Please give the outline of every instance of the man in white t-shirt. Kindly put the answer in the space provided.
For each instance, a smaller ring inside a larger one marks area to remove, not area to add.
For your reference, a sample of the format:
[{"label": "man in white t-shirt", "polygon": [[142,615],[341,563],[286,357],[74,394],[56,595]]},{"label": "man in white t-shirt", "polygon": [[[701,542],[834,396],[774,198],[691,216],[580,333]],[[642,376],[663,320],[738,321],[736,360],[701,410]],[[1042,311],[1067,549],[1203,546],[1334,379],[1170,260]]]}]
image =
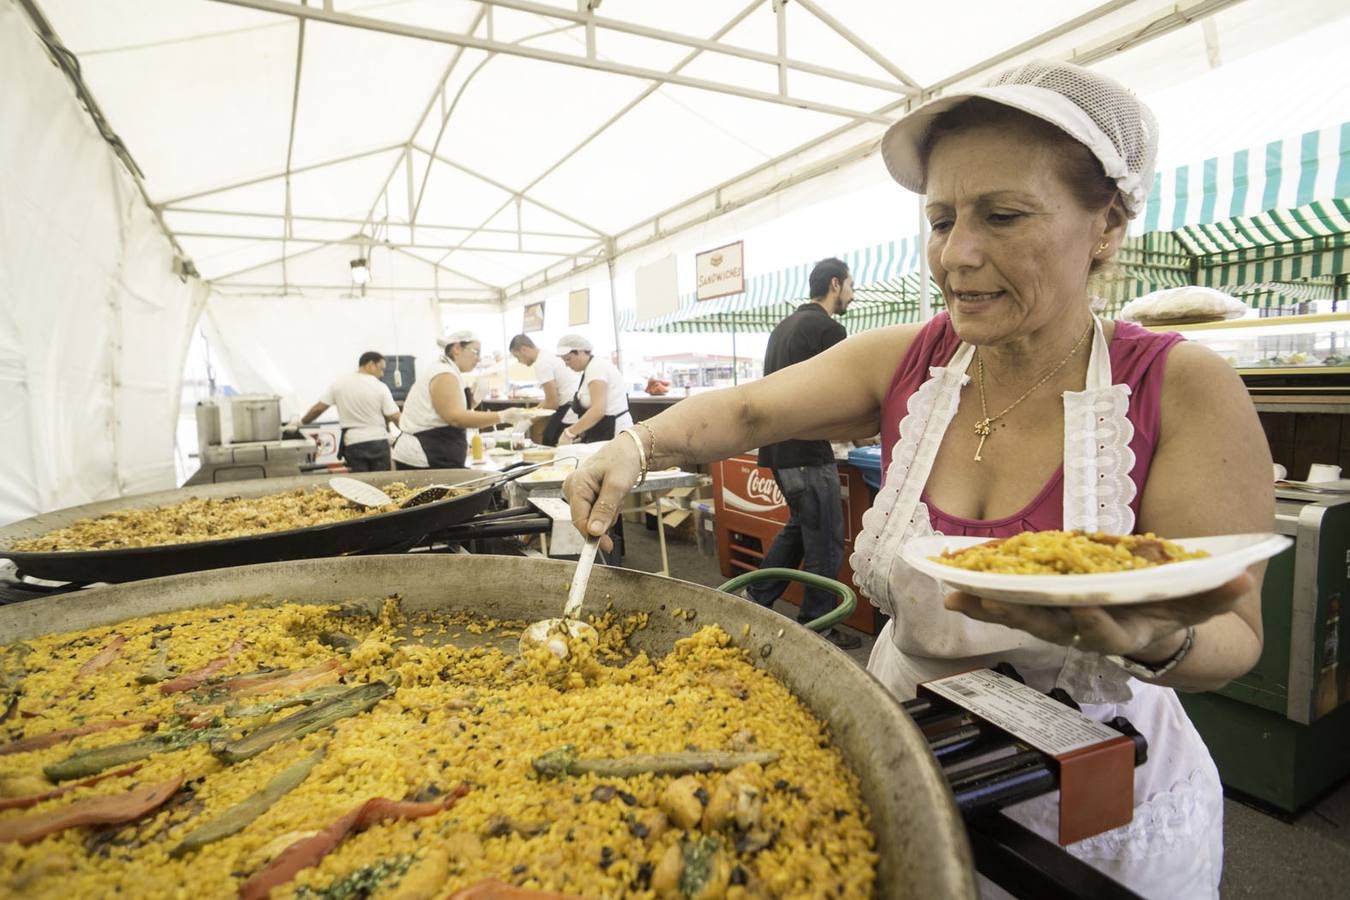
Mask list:
[{"label": "man in white t-shirt", "polygon": [[[535,378],[544,392],[543,408],[558,410],[561,414],[556,421],[549,420],[554,431],[559,431],[577,421],[578,413],[567,406],[576,394],[582,377],[566,365],[559,357],[541,353],[537,346],[528,335],[518,334],[511,339],[508,350],[521,365],[532,366]],[[556,434],[553,441],[544,441],[550,444],[556,443]]]},{"label": "man in white t-shirt", "polygon": [[398,423],[400,414],[388,386],[381,381],[386,365],[383,355],[373,350],[360,355],[357,371],[339,377],[301,419],[301,424],[308,424],[333,405],[337,405],[341,430],[339,454],[351,472],[388,471],[391,467],[388,425]]}]

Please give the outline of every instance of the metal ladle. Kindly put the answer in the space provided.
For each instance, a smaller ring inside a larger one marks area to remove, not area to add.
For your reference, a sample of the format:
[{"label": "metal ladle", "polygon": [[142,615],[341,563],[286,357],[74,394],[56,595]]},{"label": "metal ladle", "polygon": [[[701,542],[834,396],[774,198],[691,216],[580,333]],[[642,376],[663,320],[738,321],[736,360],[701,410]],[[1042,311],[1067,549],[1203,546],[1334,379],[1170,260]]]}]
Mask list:
[{"label": "metal ladle", "polygon": [[586,590],[598,550],[598,537],[590,537],[584,543],[572,576],[562,618],[541,620],[531,623],[521,635],[519,643],[522,652],[543,645],[561,659],[569,656],[568,641],[580,639],[593,642],[598,641],[599,635],[593,626],[577,618],[581,610]]},{"label": "metal ladle", "polygon": [[[424,486],[398,504],[400,508],[409,508],[441,500],[452,492],[489,482],[506,483],[537,470],[547,464],[541,463],[521,465],[503,472],[497,472],[455,484],[436,484]],[[381,489],[371,484],[356,479],[340,476],[329,478],[329,487],[349,501],[368,508],[375,508],[394,503],[393,499]]]}]

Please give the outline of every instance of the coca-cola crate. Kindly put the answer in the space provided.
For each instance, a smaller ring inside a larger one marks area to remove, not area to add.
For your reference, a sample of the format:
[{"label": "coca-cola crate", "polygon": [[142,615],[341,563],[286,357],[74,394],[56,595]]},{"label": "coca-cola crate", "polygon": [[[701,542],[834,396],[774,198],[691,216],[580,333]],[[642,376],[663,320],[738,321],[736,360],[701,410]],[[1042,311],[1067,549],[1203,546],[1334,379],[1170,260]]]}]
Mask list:
[{"label": "coca-cola crate", "polygon": [[[756,457],[744,455],[717,461],[712,468],[718,554],[721,573],[728,578],[758,569],[773,540],[789,519],[790,511],[771,470],[757,466]],[[845,538],[844,559],[835,578],[846,584],[853,586],[853,574],[847,559],[852,552],[854,536],[861,531],[861,516],[870,506],[871,494],[860,473],[850,465],[839,464]],[[875,610],[866,600],[860,599],[858,608],[845,623],[866,633],[875,634],[881,626]],[[793,584],[783,598],[797,605],[801,604],[802,588]]]}]

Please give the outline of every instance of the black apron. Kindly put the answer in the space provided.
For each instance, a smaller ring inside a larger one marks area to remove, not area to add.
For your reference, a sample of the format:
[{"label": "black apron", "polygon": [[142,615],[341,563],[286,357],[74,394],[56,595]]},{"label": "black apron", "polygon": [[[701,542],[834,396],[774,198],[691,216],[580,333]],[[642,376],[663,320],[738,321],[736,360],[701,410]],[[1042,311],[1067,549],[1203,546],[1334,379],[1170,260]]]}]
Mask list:
[{"label": "black apron", "polygon": [[[468,449],[468,442],[466,429],[448,424],[413,434],[421,445],[427,460],[429,468],[464,468]],[[465,387],[464,391],[467,410],[471,401],[469,389]]]},{"label": "black apron", "polygon": [[579,397],[581,389],[584,384],[585,373],[589,366],[590,360],[582,372],[582,377],[572,398],[558,407],[547,420],[541,438],[541,444],[556,447],[566,426],[563,421],[568,411],[575,412],[578,417],[585,413],[579,402]]},{"label": "black apron", "polygon": [[[616,423],[620,415],[627,414],[631,415],[631,411],[626,408],[623,413],[603,416],[589,430],[577,434],[575,443],[587,443],[612,440],[616,435]],[[580,418],[586,411],[579,402],[580,391],[585,382],[585,370],[583,370],[582,382],[579,387],[570,405]]]}]

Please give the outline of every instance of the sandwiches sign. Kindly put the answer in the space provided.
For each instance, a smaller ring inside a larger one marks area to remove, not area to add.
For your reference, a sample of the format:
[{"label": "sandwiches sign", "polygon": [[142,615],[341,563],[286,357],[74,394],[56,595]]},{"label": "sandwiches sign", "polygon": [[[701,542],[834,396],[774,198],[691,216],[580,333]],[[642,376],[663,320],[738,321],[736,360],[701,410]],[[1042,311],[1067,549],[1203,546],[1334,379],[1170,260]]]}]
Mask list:
[{"label": "sandwiches sign", "polygon": [[745,289],[743,258],[743,242],[737,242],[696,254],[696,299],[700,301],[743,293]]}]

